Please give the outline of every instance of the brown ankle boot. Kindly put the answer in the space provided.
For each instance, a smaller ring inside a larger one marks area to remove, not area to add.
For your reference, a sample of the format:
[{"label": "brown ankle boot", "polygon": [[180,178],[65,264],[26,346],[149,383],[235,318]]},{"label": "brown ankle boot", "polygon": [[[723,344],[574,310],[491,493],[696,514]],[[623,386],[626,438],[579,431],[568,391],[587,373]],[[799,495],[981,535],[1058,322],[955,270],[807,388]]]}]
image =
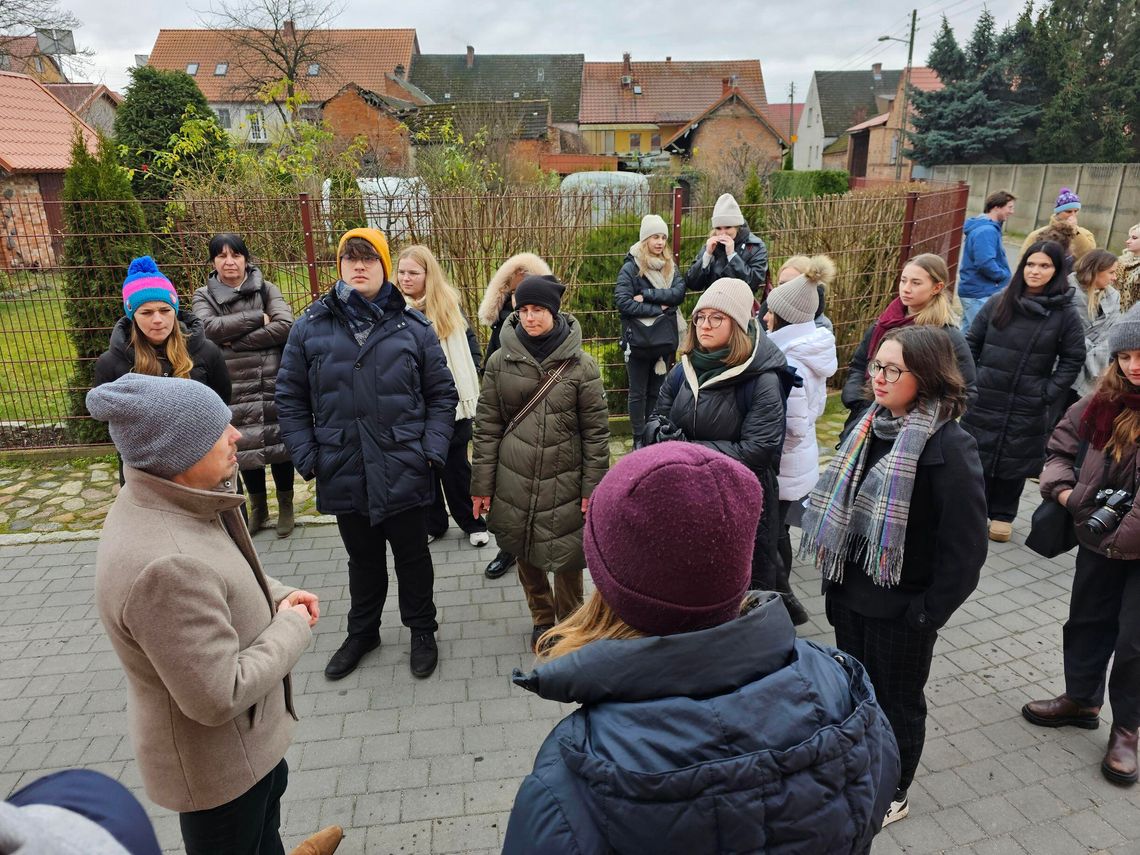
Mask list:
[{"label": "brown ankle boot", "polygon": [[329,826],[308,838],[292,851],[291,855],[331,855],[335,852],[344,836],[342,826]]},{"label": "brown ankle boot", "polygon": [[1114,783],[1128,785],[1135,784],[1138,778],[1137,754],[1138,740],[1138,731],[1114,725],[1111,729],[1106,753],[1101,766],[1102,772],[1106,778]]},{"label": "brown ankle boot", "polygon": [[1028,721],[1039,726],[1050,727],[1074,726],[1086,729],[1097,729],[1099,725],[1099,717],[1100,707],[1083,707],[1065,693],[1055,698],[1029,702],[1022,707],[1022,715]]}]

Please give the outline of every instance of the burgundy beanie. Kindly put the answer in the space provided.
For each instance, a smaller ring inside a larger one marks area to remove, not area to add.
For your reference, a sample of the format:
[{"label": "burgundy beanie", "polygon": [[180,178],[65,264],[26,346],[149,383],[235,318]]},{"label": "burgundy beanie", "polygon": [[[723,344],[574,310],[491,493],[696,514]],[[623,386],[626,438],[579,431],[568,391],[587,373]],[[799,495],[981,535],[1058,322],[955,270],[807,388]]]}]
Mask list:
[{"label": "burgundy beanie", "polygon": [[629,625],[651,635],[670,635],[711,627],[735,618],[751,579],[751,559],[764,493],[755,475],[741,463],[701,445],[670,441],[630,453],[609,470],[591,496],[583,536],[588,569],[598,592],[613,611]]}]

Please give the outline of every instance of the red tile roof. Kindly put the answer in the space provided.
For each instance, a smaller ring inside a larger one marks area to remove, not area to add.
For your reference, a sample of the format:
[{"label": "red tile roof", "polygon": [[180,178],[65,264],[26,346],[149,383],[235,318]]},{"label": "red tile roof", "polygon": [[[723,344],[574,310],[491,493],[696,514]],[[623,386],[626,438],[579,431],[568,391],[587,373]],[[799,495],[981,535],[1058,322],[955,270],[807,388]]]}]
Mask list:
[{"label": "red tile roof", "polygon": [[937,73],[933,69],[926,67],[912,67],[910,74],[910,83],[913,88],[926,92],[933,91],[939,91],[945,87]]},{"label": "red tile roof", "polygon": [[[37,37],[33,35],[16,37],[0,36],[0,53],[8,56],[6,69],[18,73],[24,73],[37,77],[46,73],[49,66],[62,80],[64,78],[57,62],[53,57],[40,52]],[[42,72],[35,68],[33,58],[38,56],[46,66]]]},{"label": "red tile roof", "polygon": [[15,173],[63,172],[70,164],[70,150],[75,127],[80,127],[90,149],[94,149],[97,138],[96,132],[68,109],[41,84],[28,76],[7,72],[0,72],[0,168]]},{"label": "red tile roof", "polygon": [[879,115],[846,129],[845,133],[853,133],[886,124],[891,114],[888,112]]},{"label": "red tile roof", "polygon": [[[393,87],[387,76],[399,66],[407,73],[411,66],[413,56],[419,53],[415,29],[330,29],[326,36],[337,49],[321,58],[319,74],[312,77],[302,74],[296,84],[308,94],[310,103],[320,103],[335,95],[346,83],[353,82],[368,90],[390,94]],[[263,70],[268,71],[268,64],[249,60],[249,50],[240,48],[233,40],[235,34],[253,31],[194,29],[161,29],[149,57],[148,65],[164,70],[186,70],[189,64],[195,63],[199,66],[194,79],[209,102],[248,101],[247,88],[242,88],[251,75],[261,76]],[[214,75],[218,63],[228,63],[225,75]],[[244,72],[239,66],[239,50],[247,59],[248,67]]]},{"label": "red tile roof", "polygon": [[724,79],[735,77],[736,86],[757,107],[764,109],[767,105],[761,66],[759,60],[737,60],[733,61],[671,61],[631,62],[630,68],[633,84],[641,87],[641,94],[634,94],[634,86],[623,87],[621,80],[624,73],[622,62],[585,62],[583,68],[581,101],[579,115],[579,124],[676,124],[685,122],[705,109],[724,94]]},{"label": "red tile roof", "polygon": [[764,111],[751,102],[742,92],[734,89],[725,93],[712,104],[698,114],[689,118],[680,129],[662,145],[663,150],[698,128],[701,122],[727,102],[731,100],[737,100],[756,116],[757,120],[763,124],[778,139],[784,139],[782,135],[772,126]]},{"label": "red tile roof", "polygon": [[105,95],[117,106],[123,100],[119,94],[109,89],[104,84],[84,83],[69,83],[55,84],[45,84],[50,92],[72,111],[78,114],[99,98]]},{"label": "red tile roof", "polygon": [[792,103],[783,102],[781,103],[769,103],[765,110],[767,116],[770,123],[780,134],[785,143],[790,144],[789,133],[789,113],[790,117],[790,133],[795,134],[803,111],[805,106],[804,102]]}]

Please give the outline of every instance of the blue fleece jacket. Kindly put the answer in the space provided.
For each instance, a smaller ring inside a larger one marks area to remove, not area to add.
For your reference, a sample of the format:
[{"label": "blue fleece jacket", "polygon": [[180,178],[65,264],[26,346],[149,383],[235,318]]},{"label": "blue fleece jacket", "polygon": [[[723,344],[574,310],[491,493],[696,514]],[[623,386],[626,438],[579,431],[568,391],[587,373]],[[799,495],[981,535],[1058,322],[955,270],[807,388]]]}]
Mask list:
[{"label": "blue fleece jacket", "polygon": [[963,231],[965,239],[959,278],[958,295],[965,298],[988,298],[1003,288],[1008,283],[1011,274],[1002,240],[1002,226],[983,214],[965,221]]}]

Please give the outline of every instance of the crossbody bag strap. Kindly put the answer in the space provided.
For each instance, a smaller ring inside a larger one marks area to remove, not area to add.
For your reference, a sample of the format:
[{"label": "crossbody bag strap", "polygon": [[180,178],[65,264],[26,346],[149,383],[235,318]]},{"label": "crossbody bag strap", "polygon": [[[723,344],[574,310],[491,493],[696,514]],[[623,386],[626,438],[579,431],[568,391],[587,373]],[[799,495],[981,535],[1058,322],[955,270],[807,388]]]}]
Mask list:
[{"label": "crossbody bag strap", "polygon": [[558,363],[546,377],[532,396],[509,422],[504,431],[503,435],[508,434],[540,404],[558,382],[570,364],[574,362],[574,358],[569,358]]}]

